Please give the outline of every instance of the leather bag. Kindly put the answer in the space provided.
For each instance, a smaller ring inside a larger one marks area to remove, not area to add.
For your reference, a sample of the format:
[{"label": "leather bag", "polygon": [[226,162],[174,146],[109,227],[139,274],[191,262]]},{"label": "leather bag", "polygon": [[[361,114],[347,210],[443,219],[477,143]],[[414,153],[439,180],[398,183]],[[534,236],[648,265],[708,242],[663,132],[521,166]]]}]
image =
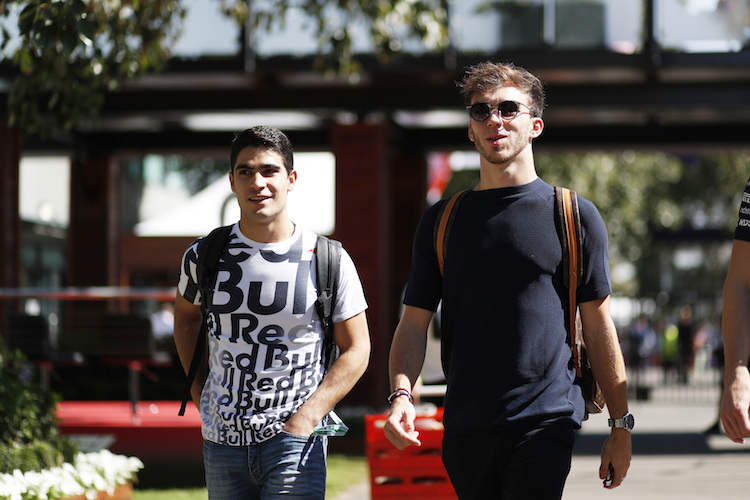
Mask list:
[{"label": "leather bag", "polygon": [[569,302],[567,310],[568,320],[567,324],[570,336],[570,344],[576,372],[576,383],[581,386],[586,408],[586,416],[591,413],[601,413],[605,405],[605,401],[590,364],[583,338],[583,333],[577,305],[576,295],[579,277],[583,275],[582,246],[582,233],[576,193],[566,188],[556,187],[556,200],[561,227],[563,246],[563,264],[568,271],[565,275],[565,281],[569,291]]}]

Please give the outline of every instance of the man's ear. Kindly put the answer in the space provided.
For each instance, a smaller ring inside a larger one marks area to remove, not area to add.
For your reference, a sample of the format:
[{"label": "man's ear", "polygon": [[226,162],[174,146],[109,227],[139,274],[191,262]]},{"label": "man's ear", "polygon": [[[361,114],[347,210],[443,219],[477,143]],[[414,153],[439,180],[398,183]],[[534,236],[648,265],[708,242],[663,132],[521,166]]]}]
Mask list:
[{"label": "man's ear", "polygon": [[234,182],[233,171],[230,171],[228,175],[229,175],[230,187],[231,185],[232,192],[234,192],[236,193]]},{"label": "man's ear", "polygon": [[292,191],[293,190],[297,180],[297,170],[292,170],[289,174],[289,180],[288,191]]},{"label": "man's ear", "polygon": [[535,139],[539,137],[542,133],[544,128],[544,123],[541,117],[533,117],[532,119],[530,135],[530,139]]}]

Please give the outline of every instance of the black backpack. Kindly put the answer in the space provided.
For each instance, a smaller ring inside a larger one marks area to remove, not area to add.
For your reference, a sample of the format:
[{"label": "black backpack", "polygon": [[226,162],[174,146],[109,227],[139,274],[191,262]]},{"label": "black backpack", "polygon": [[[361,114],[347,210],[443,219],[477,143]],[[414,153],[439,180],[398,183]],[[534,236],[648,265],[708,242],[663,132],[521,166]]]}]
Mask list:
[{"label": "black backpack", "polygon": [[[179,413],[182,417],[191,398],[191,388],[206,347],[208,312],[208,306],[211,302],[213,291],[212,285],[217,275],[219,259],[229,240],[233,225],[216,228],[198,243],[197,252],[198,256],[196,273],[198,281],[198,288],[201,294],[201,306],[203,318],[196,346],[187,376],[187,383]],[[318,236],[315,253],[317,298],[315,306],[325,334],[323,344],[322,361],[327,371],[338,356],[339,352],[333,337],[333,310],[336,299],[342,246],[340,242],[323,236]]]}]

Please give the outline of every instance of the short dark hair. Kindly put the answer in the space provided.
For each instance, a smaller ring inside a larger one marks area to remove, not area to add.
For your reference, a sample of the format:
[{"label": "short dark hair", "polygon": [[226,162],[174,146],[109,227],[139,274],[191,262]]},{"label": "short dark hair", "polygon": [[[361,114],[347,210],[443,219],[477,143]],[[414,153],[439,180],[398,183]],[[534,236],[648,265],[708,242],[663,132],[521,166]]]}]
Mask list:
[{"label": "short dark hair", "polygon": [[248,147],[253,147],[266,148],[276,152],[281,156],[285,167],[288,173],[293,172],[293,148],[290,140],[284,133],[275,128],[267,126],[256,126],[235,134],[234,138],[231,144],[230,163],[230,171],[233,171],[238,157],[241,151]]},{"label": "short dark hair", "polygon": [[545,106],[545,97],[544,88],[541,80],[527,70],[512,63],[496,63],[487,61],[468,68],[462,81],[457,83],[466,105],[470,105],[474,95],[478,93],[489,93],[500,87],[507,86],[514,87],[527,94],[531,100],[529,104],[532,116],[541,117]]}]

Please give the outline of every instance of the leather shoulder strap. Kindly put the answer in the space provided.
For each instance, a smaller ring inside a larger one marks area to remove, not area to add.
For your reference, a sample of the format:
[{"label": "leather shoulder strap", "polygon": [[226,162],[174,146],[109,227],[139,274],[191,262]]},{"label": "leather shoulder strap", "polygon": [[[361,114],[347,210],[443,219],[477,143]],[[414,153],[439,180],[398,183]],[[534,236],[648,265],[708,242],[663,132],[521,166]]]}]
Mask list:
[{"label": "leather shoulder strap", "polygon": [[450,232],[461,200],[468,193],[469,189],[466,189],[455,194],[445,203],[437,218],[434,233],[434,244],[441,276],[444,274],[444,269],[445,259]]},{"label": "leather shoulder strap", "polygon": [[575,365],[578,376],[581,376],[581,349],[582,339],[576,324],[577,300],[576,296],[579,280],[583,273],[582,250],[582,233],[576,193],[566,188],[555,187],[555,195],[563,250],[564,280],[568,290],[568,326],[571,348],[573,352]]}]

